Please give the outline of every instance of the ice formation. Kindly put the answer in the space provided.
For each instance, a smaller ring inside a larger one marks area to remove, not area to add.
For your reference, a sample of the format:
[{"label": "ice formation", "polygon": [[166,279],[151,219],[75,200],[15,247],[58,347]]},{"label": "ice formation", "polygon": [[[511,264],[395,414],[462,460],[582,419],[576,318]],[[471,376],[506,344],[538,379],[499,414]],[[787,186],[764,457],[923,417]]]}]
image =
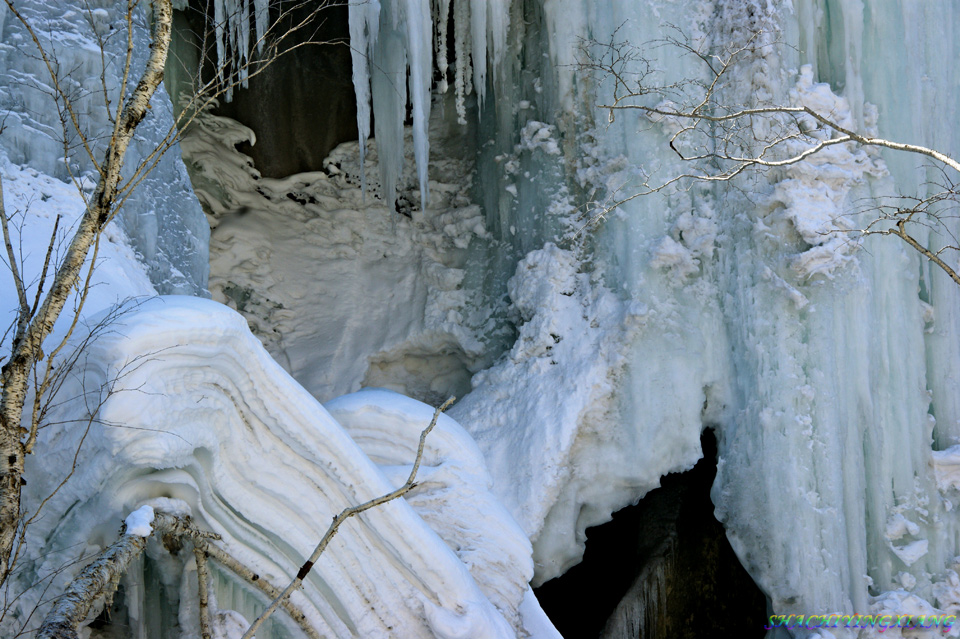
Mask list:
[{"label": "ice formation", "polygon": [[357,119],[361,143],[360,150],[361,164],[365,154],[365,141],[370,133],[371,108],[374,116],[382,188],[386,200],[392,200],[404,156],[403,129],[408,99],[412,105],[413,145],[417,165],[422,202],[428,201],[428,169],[429,139],[427,133],[430,112],[434,51],[441,76],[440,91],[446,91],[448,23],[451,16],[454,29],[455,57],[453,70],[457,111],[460,121],[465,124],[465,97],[473,88],[481,102],[486,92],[488,59],[491,68],[497,69],[504,53],[509,24],[510,2],[502,0],[385,0],[350,4],[350,31],[354,81],[357,100]]},{"label": "ice formation", "polygon": [[[125,19],[120,5],[89,6],[72,3],[53,3],[31,0],[14,5],[29,20],[48,55],[63,75],[63,89],[71,98],[94,157],[102,158],[122,80],[121,62],[126,51]],[[9,160],[65,181],[75,180],[91,190],[96,178],[95,166],[78,139],[77,131],[68,124],[62,106],[58,107],[50,97],[50,78],[42,60],[37,56],[30,35],[4,4],[0,10],[0,112],[3,116],[2,152]],[[175,143],[158,161],[126,201],[120,213],[123,228],[147,268],[152,282],[161,293],[203,294],[206,288],[208,231]],[[166,93],[160,90],[151,101],[151,117],[145,119],[132,143],[123,170],[124,179],[129,179],[141,162],[150,157],[174,126],[172,105]],[[138,8],[133,22],[134,66],[141,69],[148,52],[149,31],[142,8]],[[103,41],[105,54],[102,58],[99,41]],[[137,79],[130,77],[131,88]]]},{"label": "ice formation", "polygon": [[[266,579],[279,585],[294,574],[332,517],[343,508],[389,492],[412,464],[420,432],[432,417],[433,408],[387,391],[345,397],[330,405],[336,419],[277,366],[236,313],[212,301],[168,296],[146,301],[114,323],[88,350],[63,396],[77,398],[63,405],[38,445],[57,458],[81,448],[76,476],[46,506],[49,515],[30,529],[32,548],[43,549],[42,539],[55,537],[67,550],[28,557],[33,573],[41,576],[72,556],[74,546],[110,540],[122,515],[147,502],[126,518],[127,534],[148,535],[154,498],[171,498],[185,502],[199,524],[223,536],[223,546]],[[512,637],[523,624],[518,612],[532,572],[528,539],[488,491],[490,478],[468,434],[444,415],[426,448],[419,486],[407,502],[395,501],[352,521],[317,565],[297,600],[322,635]],[[38,498],[52,491],[62,473],[32,473],[31,489]],[[159,627],[168,626],[177,607],[159,611],[129,602],[129,616],[159,615]],[[220,604],[251,618],[252,609],[239,588],[229,606],[222,595]],[[88,433],[81,427],[85,405],[100,407]],[[179,574],[166,567],[163,587],[179,591]],[[128,576],[127,595],[142,576]],[[40,467],[51,468],[49,460],[36,459]],[[100,522],[91,538],[90,522]],[[369,608],[371,596],[382,604]],[[23,611],[36,602],[25,599]]]},{"label": "ice formation", "polygon": [[[247,88],[250,68],[254,61],[251,45],[257,54],[262,53],[265,45],[270,22],[270,0],[213,0],[213,33],[217,58],[217,76],[222,81],[227,79],[239,81],[241,87]],[[189,3],[185,0],[178,0],[173,3],[176,9],[187,9]],[[232,84],[226,88],[225,99],[229,101],[233,95],[233,88]],[[251,32],[251,15],[253,19],[254,30]]]},{"label": "ice formation", "polygon": [[[592,108],[610,88],[577,71],[578,37],[638,44],[658,40],[669,23],[689,33],[694,42],[718,48],[760,30],[790,46],[763,46],[730,73],[729,104],[748,104],[757,99],[828,110],[841,123],[959,155],[960,9],[951,1],[686,0],[622,3],[609,1],[384,0],[350,5],[350,28],[361,145],[345,145],[331,155],[324,172],[267,181],[233,147],[252,138],[247,128],[206,114],[183,146],[212,226],[210,293],[244,315],[183,297],[154,301],[124,317],[128,330],[97,345],[90,378],[106,379],[133,356],[176,345],[148,360],[136,378],[177,400],[110,398],[103,418],[156,432],[103,426],[85,455],[126,455],[129,469],[92,467],[54,504],[65,522],[47,521],[32,534],[98,546],[115,533],[116,523],[147,498],[176,498],[269,574],[288,574],[311,542],[308,521],[395,484],[428,408],[385,391],[359,391],[360,386],[385,386],[430,401],[466,392],[434,446],[424,491],[366,519],[301,600],[333,635],[410,627],[410,636],[453,635],[467,627],[506,637],[524,624],[535,636],[556,636],[528,590],[580,561],[588,529],[657,486],[662,475],[692,467],[700,456],[700,433],[707,426],[718,434],[718,472],[711,497],[734,551],[779,614],[960,612],[960,290],[894,238],[866,238],[861,245],[846,232],[869,222],[869,204],[900,193],[924,193],[935,171],[908,155],[837,146],[811,161],[746,178],[735,189],[694,185],[628,201],[586,229],[583,203],[627,193],[643,179],[678,174],[684,167],[665,143],[675,123]],[[124,222],[140,263],[117,227],[92,313],[130,295],[182,290],[157,273],[173,271],[143,246],[200,247],[183,252],[198,291],[206,246],[179,199],[172,220],[188,231],[169,240],[163,229],[141,233],[164,206],[145,207]],[[49,223],[52,208],[78,210],[80,200],[52,178],[65,176],[56,145],[33,131],[51,127],[36,91],[13,109],[2,169],[9,200]],[[262,30],[263,2],[219,1],[223,55],[249,55]],[[3,102],[24,72],[39,77],[9,43],[17,41],[16,26],[1,11]],[[702,66],[664,46],[648,50],[662,77],[701,79]],[[225,576],[219,606],[249,612],[253,605]],[[114,519],[93,534],[69,525],[101,510]],[[144,568],[161,574],[166,592],[182,597],[156,554]],[[316,490],[288,495],[291,473],[308,476]],[[36,8],[53,27],[70,20],[51,8]],[[164,176],[175,188],[186,185],[176,163]],[[920,238],[935,249],[949,240],[933,232]],[[148,604],[131,604],[132,616],[157,614]],[[840,630],[817,630],[819,638],[846,636]],[[257,345],[244,319],[280,366]]]}]

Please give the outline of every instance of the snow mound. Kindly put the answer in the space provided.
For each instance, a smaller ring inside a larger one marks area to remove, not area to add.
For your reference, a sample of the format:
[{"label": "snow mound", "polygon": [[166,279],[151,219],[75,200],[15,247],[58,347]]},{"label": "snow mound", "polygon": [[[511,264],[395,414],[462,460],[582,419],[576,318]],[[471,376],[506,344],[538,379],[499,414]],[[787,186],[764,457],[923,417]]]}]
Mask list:
[{"label": "snow mound", "polygon": [[[170,497],[181,511],[186,503],[199,525],[223,536],[223,547],[272,583],[282,585],[291,579],[337,512],[395,489],[415,457],[419,433],[429,423],[433,408],[386,391],[360,393],[334,402],[331,407],[349,425],[346,429],[271,359],[238,314],[215,302],[189,297],[163,297],[147,301],[118,320],[89,347],[63,396],[75,398],[59,408],[69,421],[52,419],[37,447],[46,453],[30,459],[25,503],[34,504],[58,484],[79,447],[79,462],[72,478],[45,507],[46,517],[31,526],[27,574],[46,574],[83,552],[111,542],[122,515],[149,500]],[[433,637],[515,637],[522,623],[518,612],[532,574],[529,541],[489,492],[490,477],[474,444],[457,424],[444,415],[428,444],[418,488],[408,501],[396,500],[348,521],[317,564],[294,599],[322,635],[333,637],[374,636]],[[159,573],[165,596],[176,598],[182,571],[166,568]],[[146,506],[127,519],[130,534],[147,534]],[[131,617],[144,620],[146,600],[127,599]],[[241,601],[227,604],[248,619],[255,617],[255,605]],[[154,587],[141,575],[129,575],[127,581]],[[54,581],[65,581],[67,570]]]}]

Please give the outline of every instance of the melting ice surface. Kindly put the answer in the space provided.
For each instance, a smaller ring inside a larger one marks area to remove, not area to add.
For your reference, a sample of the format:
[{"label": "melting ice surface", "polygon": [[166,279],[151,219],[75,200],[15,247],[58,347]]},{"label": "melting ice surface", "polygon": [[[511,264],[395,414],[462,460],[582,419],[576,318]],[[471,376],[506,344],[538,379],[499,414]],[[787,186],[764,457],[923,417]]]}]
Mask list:
[{"label": "melting ice surface", "polygon": [[[426,407],[378,390],[332,399],[374,379],[423,395],[447,390],[465,370],[472,390],[452,411],[432,451],[431,484],[420,495],[375,513],[309,585],[302,602],[335,637],[397,623],[411,636],[508,636],[537,615],[525,586],[560,574],[581,557],[586,530],[658,485],[661,475],[693,467],[705,425],[719,433],[718,475],[711,498],[740,560],[780,614],[960,612],[958,526],[960,446],[960,293],[950,281],[892,238],[871,238],[860,250],[832,231],[864,224],[863,199],[922,191],[931,173],[909,156],[838,147],[811,162],[745,181],[737,190],[699,188],[634,199],[584,237],[575,210],[583,201],[635,184],[640,170],[669,175],[680,167],[664,146],[669,124],[593,112],[605,89],[574,74],[577,36],[648,43],[669,23],[716,47],[762,28],[792,47],[771,49],[735,69],[729,100],[811,104],[868,131],[960,155],[956,128],[960,11],[950,0],[870,2],[851,0],[619,2],[567,0],[540,3],[394,0],[350,7],[361,132],[374,114],[381,203],[359,195],[372,150],[336,151],[329,173],[266,183],[258,195],[250,172],[228,148],[201,159],[206,142],[191,150],[209,185],[238,175],[215,218],[212,292],[233,303],[277,295],[285,307],[242,307],[250,324],[273,314],[280,336],[263,340],[296,383],[258,345],[239,316],[209,302],[180,298],[153,301],[126,316],[123,334],[99,342],[87,364],[94,389],[135,357],[174,345],[136,373],[157,390],[131,401],[124,392],[104,406],[107,422],[156,430],[98,425],[89,458],[125,461],[87,465],[50,508],[70,518],[43,520],[34,534],[62,545],[107,543],[121,518],[147,498],[177,499],[269,574],[288,575],[311,544],[310,523],[396,482]],[[378,258],[369,248],[388,249],[396,285],[417,302],[397,305],[371,328],[342,320],[336,347],[307,358],[313,333],[295,302],[354,294]],[[32,214],[49,219],[48,201],[68,209],[53,146],[20,122],[47,111],[39,104],[18,110],[5,149],[4,184],[23,184],[22,202],[43,193]],[[130,229],[161,211],[145,207],[109,241],[118,256],[101,269],[103,299],[88,308],[90,315],[129,295],[152,293],[166,267],[140,246],[161,245],[164,231],[139,236]],[[299,243],[344,276],[282,287],[300,258],[253,263],[274,239],[295,234],[299,222],[334,234]],[[431,174],[448,156],[433,132],[468,116],[476,132],[472,195],[457,190],[463,167]],[[397,192],[418,191],[421,210],[390,229],[368,221]],[[453,64],[454,101],[430,113],[430,68]],[[656,64],[673,78],[700,73],[688,59],[658,50]],[[61,452],[35,464],[61,462],[78,433],[63,426],[47,430]],[[253,607],[221,577],[221,607]],[[450,364],[450,375],[411,374],[417,359]],[[164,575],[166,592],[182,592],[156,555],[143,569]],[[204,263],[206,247],[175,244],[193,267]],[[308,202],[281,223],[270,223],[270,211],[292,211],[288,193]],[[5,87],[18,60],[4,44]],[[35,556],[34,570],[49,569],[63,558]],[[0,20],[5,44],[17,35],[8,15]],[[289,472],[311,485],[290,497]],[[407,94],[412,106],[412,132],[402,129]],[[156,614],[150,605],[130,604],[131,616]],[[69,18],[35,10],[54,26]],[[498,342],[483,333],[513,325]],[[153,284],[128,247],[138,248]],[[225,123],[222,138],[244,132]],[[39,496],[44,482],[27,484]]]}]

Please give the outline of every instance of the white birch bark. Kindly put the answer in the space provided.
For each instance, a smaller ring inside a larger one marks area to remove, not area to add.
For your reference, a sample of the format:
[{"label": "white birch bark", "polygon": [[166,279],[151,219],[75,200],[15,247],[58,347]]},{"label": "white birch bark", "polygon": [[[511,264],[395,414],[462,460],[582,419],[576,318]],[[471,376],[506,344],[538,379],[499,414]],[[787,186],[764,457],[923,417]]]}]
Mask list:
[{"label": "white birch bark", "polygon": [[[10,561],[21,515],[20,498],[25,453],[24,435],[31,430],[22,424],[24,404],[29,385],[30,370],[43,357],[42,346],[60,315],[72,289],[78,283],[81,270],[91,248],[115,211],[123,161],[136,128],[148,112],[150,100],[162,81],[172,33],[172,0],[152,0],[153,22],[151,49],[144,71],[134,90],[125,101],[121,115],[116,122],[100,170],[100,179],[49,290],[39,308],[22,330],[18,330],[13,342],[11,355],[0,371],[2,394],[0,401],[0,585],[5,581],[11,569]],[[29,25],[10,0],[4,0],[11,13],[29,29]]]}]

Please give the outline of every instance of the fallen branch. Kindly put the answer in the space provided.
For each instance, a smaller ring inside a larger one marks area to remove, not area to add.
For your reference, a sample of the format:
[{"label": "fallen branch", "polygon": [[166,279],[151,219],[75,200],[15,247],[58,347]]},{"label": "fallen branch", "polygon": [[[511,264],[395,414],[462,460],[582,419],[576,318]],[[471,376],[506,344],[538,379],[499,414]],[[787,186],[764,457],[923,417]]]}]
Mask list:
[{"label": "fallen branch", "polygon": [[[87,617],[94,603],[102,598],[109,604],[122,576],[132,563],[145,549],[148,537],[123,533],[119,540],[109,546],[72,581],[65,591],[55,602],[36,635],[37,639],[79,639],[78,627]],[[213,636],[209,611],[209,573],[206,558],[211,557],[271,598],[279,596],[280,590],[268,583],[231,555],[209,542],[220,539],[219,535],[198,529],[188,517],[180,517],[162,512],[155,512],[152,524],[153,535],[159,538],[168,550],[176,551],[182,548],[184,540],[193,543],[197,563],[201,635],[206,639]],[[320,639],[320,634],[311,626],[302,610],[289,601],[284,601],[282,606],[310,639]]]},{"label": "fallen branch", "polygon": [[[140,555],[146,547],[147,537],[126,533],[125,528],[120,538],[100,554],[96,560],[86,566],[55,602],[36,635],[38,639],[79,639],[77,627],[87,616],[94,602],[103,597],[108,605],[130,563]],[[154,514],[152,525],[153,532],[165,539],[195,536],[199,539],[219,538],[218,536],[197,530],[188,520],[159,512]]]},{"label": "fallen branch", "polygon": [[130,563],[141,554],[146,545],[147,539],[139,536],[126,534],[105,550],[97,559],[82,570],[56,602],[46,617],[37,634],[37,639],[78,639],[77,627],[87,616],[94,601],[102,596],[109,600],[115,591],[120,577],[127,569]]}]

